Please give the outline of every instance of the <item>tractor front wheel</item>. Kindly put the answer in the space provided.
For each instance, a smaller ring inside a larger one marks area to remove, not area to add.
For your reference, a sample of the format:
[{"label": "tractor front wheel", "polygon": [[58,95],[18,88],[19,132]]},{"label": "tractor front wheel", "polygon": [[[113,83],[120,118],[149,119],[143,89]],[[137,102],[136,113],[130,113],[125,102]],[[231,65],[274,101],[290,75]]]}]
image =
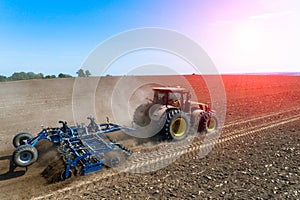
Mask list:
[{"label": "tractor front wheel", "polygon": [[218,127],[218,120],[217,116],[213,113],[207,113],[201,110],[197,110],[193,111],[191,119],[192,119],[192,125],[194,128],[195,133],[198,132],[213,133],[217,131]]},{"label": "tractor front wheel", "polygon": [[207,133],[213,133],[217,131],[218,127],[218,121],[217,116],[213,113],[205,113],[201,120],[202,125],[202,129]]},{"label": "tractor front wheel", "polygon": [[30,145],[21,145],[14,151],[13,156],[13,162],[18,166],[22,167],[26,167],[34,163],[38,158],[38,152],[36,148]]}]

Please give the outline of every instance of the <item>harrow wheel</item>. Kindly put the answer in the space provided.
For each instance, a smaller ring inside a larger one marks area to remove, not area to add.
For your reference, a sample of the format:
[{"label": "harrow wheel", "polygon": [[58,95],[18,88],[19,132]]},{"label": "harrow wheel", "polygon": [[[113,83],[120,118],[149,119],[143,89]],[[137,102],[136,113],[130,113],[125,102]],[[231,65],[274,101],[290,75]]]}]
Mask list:
[{"label": "harrow wheel", "polygon": [[38,158],[38,152],[36,148],[30,145],[21,145],[14,151],[13,156],[13,162],[18,166],[22,167],[26,167],[34,163]]},{"label": "harrow wheel", "polygon": [[64,180],[65,180],[71,177],[73,173],[72,172],[71,170],[66,171],[65,169],[61,174],[61,179]]},{"label": "harrow wheel", "polygon": [[26,144],[26,140],[31,139],[33,136],[29,133],[25,132],[21,132],[14,136],[13,140],[13,144],[15,148],[16,148],[22,145]]},{"label": "harrow wheel", "polygon": [[187,137],[189,130],[190,126],[190,122],[186,114],[179,110],[175,109],[172,110],[168,111],[167,112],[167,119],[163,130],[167,136],[171,139],[177,140],[181,140]]}]

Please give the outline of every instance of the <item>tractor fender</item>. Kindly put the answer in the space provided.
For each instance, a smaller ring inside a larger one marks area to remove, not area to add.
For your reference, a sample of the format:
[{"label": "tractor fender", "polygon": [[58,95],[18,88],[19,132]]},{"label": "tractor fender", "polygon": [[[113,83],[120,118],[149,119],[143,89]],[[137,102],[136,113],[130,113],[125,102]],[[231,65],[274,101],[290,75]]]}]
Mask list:
[{"label": "tractor fender", "polygon": [[168,106],[159,104],[156,104],[152,106],[149,111],[149,115],[151,120],[156,121],[161,121],[162,117],[163,118],[167,119],[165,118],[167,117],[166,114],[168,110],[177,109],[177,108],[173,106],[169,106],[168,104]]}]

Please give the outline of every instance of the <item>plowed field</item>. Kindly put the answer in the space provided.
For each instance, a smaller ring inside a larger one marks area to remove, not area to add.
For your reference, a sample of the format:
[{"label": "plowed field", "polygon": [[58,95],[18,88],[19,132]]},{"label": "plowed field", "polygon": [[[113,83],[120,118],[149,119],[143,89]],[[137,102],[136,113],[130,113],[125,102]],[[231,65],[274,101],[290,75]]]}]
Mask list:
[{"label": "plowed field", "polygon": [[[10,164],[11,155],[14,149],[11,143],[13,136],[20,131],[39,132],[41,123],[47,126],[58,126],[58,120],[65,120],[74,125],[74,103],[79,96],[72,96],[74,79],[37,80],[1,83],[0,88],[0,199],[142,199],[177,199],[192,198],[201,199],[205,198],[250,199],[300,199],[300,193],[299,179],[300,171],[300,76],[270,76],[226,75],[222,77],[226,94],[226,114],[225,122],[220,132],[218,140],[202,135],[175,143],[165,142],[140,142],[120,134],[115,136],[135,152],[121,171],[106,169],[83,176],[76,176],[63,182],[49,183],[49,179],[41,176],[42,172],[50,165],[55,165],[59,157],[57,147],[46,141],[42,141],[38,146],[39,156],[38,162],[26,168],[13,168]],[[91,115],[95,114],[102,123],[107,115],[114,122],[114,115],[110,108],[116,86],[120,81],[121,77],[106,77],[101,79],[96,90],[91,91],[89,84],[83,84],[87,93],[81,94],[88,97],[94,95],[90,103],[95,103],[95,113],[89,113],[89,109],[82,105],[83,112],[75,115]],[[193,88],[196,97],[203,102],[211,102],[213,94],[210,94],[204,80],[198,74],[182,77],[125,77],[134,80],[138,85],[142,80],[153,84],[180,85]],[[130,102],[131,110],[151,94],[144,94],[142,99],[137,91],[132,97]],[[93,84],[97,78],[91,78],[87,81]],[[166,151],[158,151],[162,147],[168,147]],[[200,159],[199,154],[204,155]]]}]

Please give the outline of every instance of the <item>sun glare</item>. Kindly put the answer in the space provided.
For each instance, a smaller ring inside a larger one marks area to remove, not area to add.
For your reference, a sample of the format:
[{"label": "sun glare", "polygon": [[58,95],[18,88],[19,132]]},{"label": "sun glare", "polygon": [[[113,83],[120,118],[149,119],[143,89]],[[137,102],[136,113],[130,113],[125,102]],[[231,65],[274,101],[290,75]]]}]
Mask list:
[{"label": "sun glare", "polygon": [[262,35],[259,29],[253,26],[244,26],[242,27],[241,27],[237,30],[235,38],[236,42],[236,46],[242,54],[252,54],[257,51],[262,42]]},{"label": "sun glare", "polygon": [[236,28],[232,36],[232,47],[233,51],[229,53],[235,56],[233,63],[237,66],[250,67],[255,71],[260,71],[263,64],[265,64],[268,56],[272,51],[266,46],[268,38],[264,37],[264,31],[263,27],[258,26],[255,24],[244,24]]}]

